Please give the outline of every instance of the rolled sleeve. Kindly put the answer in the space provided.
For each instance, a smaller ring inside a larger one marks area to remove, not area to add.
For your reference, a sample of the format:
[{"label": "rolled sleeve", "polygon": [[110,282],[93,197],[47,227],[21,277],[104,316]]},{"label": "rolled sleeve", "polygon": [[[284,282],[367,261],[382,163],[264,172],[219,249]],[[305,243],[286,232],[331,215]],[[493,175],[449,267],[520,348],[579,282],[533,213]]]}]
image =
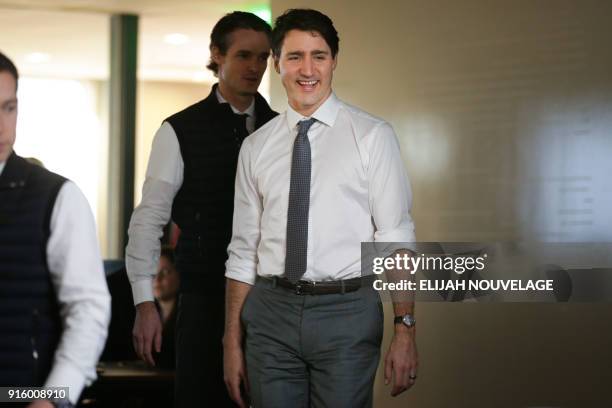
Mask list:
[{"label": "rolled sleeve", "polygon": [[414,224],[410,212],[412,204],[412,194],[407,174],[401,157],[398,140],[391,126],[386,123],[381,123],[374,132],[371,143],[368,171],[370,190],[370,208],[376,228],[374,236],[375,242],[415,242]]},{"label": "rolled sleeve", "polygon": [[251,285],[255,283],[258,263],[257,250],[260,239],[260,226],[262,210],[262,202],[253,176],[250,140],[248,137],[243,144],[240,152],[236,177],[232,237],[231,241],[228,247],[228,257],[225,276],[230,279],[240,281]]}]

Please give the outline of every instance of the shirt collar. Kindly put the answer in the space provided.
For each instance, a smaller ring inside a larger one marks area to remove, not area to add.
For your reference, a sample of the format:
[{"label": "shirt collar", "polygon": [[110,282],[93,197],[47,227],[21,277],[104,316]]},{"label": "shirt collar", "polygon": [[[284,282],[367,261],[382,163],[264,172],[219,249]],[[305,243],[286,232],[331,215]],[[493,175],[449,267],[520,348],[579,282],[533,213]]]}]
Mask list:
[{"label": "shirt collar", "polygon": [[250,116],[250,117],[254,117],[255,109],[255,99],[254,97],[252,101],[248,108],[243,112],[242,112],[236,108],[225,99],[221,94],[217,86],[216,91],[216,96],[220,104],[221,103],[228,103],[230,106],[233,112],[237,114],[246,114]]},{"label": "shirt collar", "polygon": [[[324,102],[310,117],[330,127],[334,125],[337,116],[341,105],[340,101],[333,91],[328,98]],[[297,112],[288,104],[287,106],[286,115],[287,123],[290,130],[294,129],[298,122],[307,118]]]},{"label": "shirt collar", "polygon": [[1,175],[5,167],[6,163],[6,161],[4,162],[0,162],[0,175]]}]

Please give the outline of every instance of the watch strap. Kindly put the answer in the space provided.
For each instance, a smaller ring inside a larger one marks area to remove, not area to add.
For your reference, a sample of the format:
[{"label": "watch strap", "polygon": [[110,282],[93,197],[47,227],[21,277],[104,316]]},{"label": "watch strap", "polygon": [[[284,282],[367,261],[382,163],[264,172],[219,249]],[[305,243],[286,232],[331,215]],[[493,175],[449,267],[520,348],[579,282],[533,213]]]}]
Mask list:
[{"label": "watch strap", "polygon": [[394,324],[403,324],[408,327],[414,327],[416,322],[414,318],[411,314],[407,314],[403,316],[395,316],[394,319]]}]

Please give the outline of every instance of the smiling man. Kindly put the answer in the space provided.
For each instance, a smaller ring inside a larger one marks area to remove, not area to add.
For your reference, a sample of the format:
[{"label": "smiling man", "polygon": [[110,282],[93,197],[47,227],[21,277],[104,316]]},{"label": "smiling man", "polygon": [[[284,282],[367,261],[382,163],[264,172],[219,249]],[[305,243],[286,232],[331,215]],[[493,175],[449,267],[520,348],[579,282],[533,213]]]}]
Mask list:
[{"label": "smiling man", "polygon": [[127,269],[137,310],[133,333],[134,346],[138,355],[151,365],[155,364],[153,350],[160,352],[162,327],[154,302],[152,283],[156,274],[163,228],[170,219],[181,228],[176,254],[176,266],[181,276],[176,333],[176,353],[175,407],[190,407],[203,406],[202,399],[214,400],[217,407],[233,406],[226,392],[222,379],[222,351],[221,342],[224,318],[224,267],[227,246],[231,237],[232,207],[236,166],[241,143],[246,136],[276,115],[257,91],[268,62],[270,51],[270,26],[254,14],[236,11],[221,18],[213,28],[210,46],[211,60],[208,66],[219,79],[205,99],[169,117],[163,122],[154,139],[143,189],[142,201],[132,215],[126,252]]},{"label": "smiling man", "polygon": [[[411,193],[396,137],[389,124],[338,99],[332,90],[333,73],[338,63],[338,36],[331,20],[319,11],[297,9],[288,11],[277,19],[272,38],[274,62],[288,97],[288,109],[245,140],[241,149],[236,180],[233,232],[226,269],[227,285],[226,329],[224,339],[225,380],[231,396],[241,406],[247,406],[240,385],[249,388],[252,407],[372,407],[372,388],[379,359],[383,328],[383,316],[380,298],[368,277],[361,278],[361,241],[414,242],[414,226],[410,215]],[[417,358],[411,303],[393,303],[396,316],[395,332],[385,360],[385,379],[393,382],[391,393],[396,396],[410,387],[416,380]]]}]

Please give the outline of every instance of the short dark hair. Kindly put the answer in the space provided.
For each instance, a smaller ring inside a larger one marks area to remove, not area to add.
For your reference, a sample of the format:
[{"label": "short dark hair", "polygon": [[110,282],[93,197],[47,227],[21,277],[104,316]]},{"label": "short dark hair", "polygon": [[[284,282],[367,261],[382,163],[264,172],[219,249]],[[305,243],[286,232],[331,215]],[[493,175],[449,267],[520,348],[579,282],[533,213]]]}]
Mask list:
[{"label": "short dark hair", "polygon": [[310,9],[290,9],[276,19],[274,28],[272,32],[272,50],[274,57],[279,57],[284,39],[288,32],[295,29],[300,31],[317,32],[323,37],[330,48],[332,53],[332,58],[337,55],[339,48],[339,37],[331,19],[324,14],[316,10]]},{"label": "short dark hair", "polygon": [[209,48],[211,52],[211,57],[207,68],[218,74],[218,64],[212,60],[212,51],[213,47],[217,47],[222,55],[225,55],[230,46],[229,38],[230,34],[239,29],[250,29],[256,31],[265,33],[270,40],[271,34],[271,28],[268,23],[256,15],[252,13],[240,11],[236,11],[227,14],[218,21],[211,32],[210,38],[211,40]]},{"label": "short dark hair", "polygon": [[18,78],[19,78],[18,72],[16,67],[14,64],[4,53],[0,52],[0,72],[8,72],[14,77],[16,89],[17,89]]}]

